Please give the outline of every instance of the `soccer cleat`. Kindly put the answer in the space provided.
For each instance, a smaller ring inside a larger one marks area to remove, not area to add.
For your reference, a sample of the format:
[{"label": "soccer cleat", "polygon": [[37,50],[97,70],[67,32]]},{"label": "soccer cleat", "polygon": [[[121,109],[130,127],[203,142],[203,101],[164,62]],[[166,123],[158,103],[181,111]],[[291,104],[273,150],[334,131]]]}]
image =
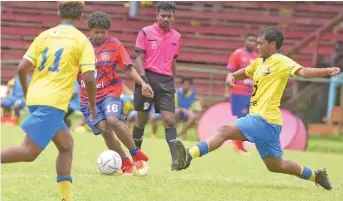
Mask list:
[{"label": "soccer cleat", "polygon": [[172,171],[178,170],[179,165],[178,160],[174,160],[172,163],[171,168]]},{"label": "soccer cleat", "polygon": [[123,175],[126,176],[130,176],[134,175],[136,171],[136,167],[133,165],[122,165],[121,170]]},{"label": "soccer cleat", "polygon": [[178,166],[177,170],[180,170],[188,168],[190,165],[190,161],[191,163],[192,158],[188,150],[189,149],[186,149],[184,145],[180,140],[176,140],[174,145],[178,156]]},{"label": "soccer cleat", "polygon": [[149,159],[149,158],[145,153],[140,150],[132,157],[134,162],[142,160],[143,161],[147,162]]},{"label": "soccer cleat", "polygon": [[327,190],[331,190],[332,188],[330,181],[329,181],[327,172],[325,168],[324,169],[320,169],[315,171],[315,182],[317,186],[319,185],[325,189]]},{"label": "soccer cleat", "polygon": [[122,165],[121,170],[123,175],[127,176],[131,176],[135,173],[136,169],[136,168],[132,162],[129,158],[126,158],[122,160]]},{"label": "soccer cleat", "polygon": [[235,152],[242,155],[251,155],[251,153],[249,153],[246,149],[242,148],[244,149],[235,149]]},{"label": "soccer cleat", "polygon": [[149,168],[146,162],[142,160],[137,161],[133,162],[135,163],[136,170],[135,172],[135,176],[143,176],[147,175]]}]

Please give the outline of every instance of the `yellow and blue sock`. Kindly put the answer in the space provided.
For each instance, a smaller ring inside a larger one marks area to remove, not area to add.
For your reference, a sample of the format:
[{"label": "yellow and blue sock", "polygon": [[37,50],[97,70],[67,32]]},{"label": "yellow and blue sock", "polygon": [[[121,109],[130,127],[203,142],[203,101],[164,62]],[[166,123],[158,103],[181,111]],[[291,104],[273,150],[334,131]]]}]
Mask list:
[{"label": "yellow and blue sock", "polygon": [[72,181],[72,177],[70,176],[57,176],[57,181],[59,184],[60,188],[60,192],[61,200],[64,201],[72,201],[72,191],[71,187]]},{"label": "yellow and blue sock", "polygon": [[202,141],[200,142],[195,146],[190,149],[189,152],[193,159],[199,157],[200,157],[208,153],[209,151],[209,147],[206,141]]},{"label": "yellow and blue sock", "polygon": [[131,150],[128,151],[130,152],[131,156],[135,156],[139,150],[139,148],[137,147]]},{"label": "yellow and blue sock", "polygon": [[308,168],[304,166],[302,166],[301,175],[299,177],[303,179],[308,180],[315,182],[315,172]]}]

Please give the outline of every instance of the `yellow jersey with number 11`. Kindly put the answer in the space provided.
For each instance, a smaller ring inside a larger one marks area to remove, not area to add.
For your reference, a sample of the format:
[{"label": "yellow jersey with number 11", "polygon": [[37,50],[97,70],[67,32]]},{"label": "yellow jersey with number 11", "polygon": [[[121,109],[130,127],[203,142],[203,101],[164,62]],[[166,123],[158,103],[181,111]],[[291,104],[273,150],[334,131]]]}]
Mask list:
[{"label": "yellow jersey with number 11", "polygon": [[35,39],[24,56],[24,58],[30,61],[34,67],[32,79],[29,85],[26,100],[28,106],[38,105],[49,106],[65,111],[66,111],[74,90],[74,85],[79,68],[81,68],[83,73],[89,71],[95,71],[95,58],[93,48],[88,38],[81,32],[72,25],[68,24],[61,24],[43,32],[37,37]]}]

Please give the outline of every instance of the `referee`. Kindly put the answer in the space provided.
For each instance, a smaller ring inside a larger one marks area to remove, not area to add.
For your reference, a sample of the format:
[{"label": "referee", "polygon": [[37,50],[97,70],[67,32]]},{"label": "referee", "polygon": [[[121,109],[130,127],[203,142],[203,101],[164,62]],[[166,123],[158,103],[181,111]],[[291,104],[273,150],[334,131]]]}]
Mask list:
[{"label": "referee", "polygon": [[174,146],[175,141],[177,138],[177,134],[175,126],[175,110],[174,97],[175,91],[174,80],[176,68],[176,61],[179,51],[181,35],[171,27],[171,23],[174,17],[176,6],[175,2],[168,2],[166,1],[157,3],[157,21],[152,25],[145,27],[139,31],[136,42],[136,62],[137,70],[145,81],[150,84],[154,92],[153,98],[149,98],[142,96],[141,88],[140,84],[135,86],[134,99],[134,105],[137,115],[133,132],[133,136],[137,147],[141,148],[145,126],[149,118],[149,112],[153,104],[154,105],[156,113],[161,113],[165,129],[166,139],[169,146],[172,158],[171,170],[178,170],[178,158]]}]

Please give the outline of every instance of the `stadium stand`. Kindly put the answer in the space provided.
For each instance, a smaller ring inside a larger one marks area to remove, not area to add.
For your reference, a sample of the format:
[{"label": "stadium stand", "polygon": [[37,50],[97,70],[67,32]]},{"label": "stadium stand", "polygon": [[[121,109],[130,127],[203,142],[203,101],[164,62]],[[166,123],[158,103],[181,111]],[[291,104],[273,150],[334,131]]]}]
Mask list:
[{"label": "stadium stand", "polygon": [[[242,45],[242,35],[247,32],[257,32],[267,26],[274,26],[281,27],[285,33],[286,40],[282,51],[285,52],[301,40],[328,22],[343,10],[343,2],[334,3],[318,2],[236,2],[178,2],[178,7],[175,28],[182,33],[182,45],[179,60],[180,66],[225,70],[225,66],[229,54],[235,49]],[[33,6],[32,2],[2,2],[1,56],[3,60],[17,60],[21,58],[24,52],[35,36],[41,31],[55,25],[58,21],[55,2],[40,2]],[[130,54],[134,59],[134,48],[137,32],[143,27],[150,24],[155,20],[156,10],[154,5],[142,6],[137,17],[128,17],[129,9],[126,2],[87,2],[85,17],[92,11],[105,11],[111,15],[113,22],[111,35],[118,37],[125,44]],[[195,85],[199,94],[206,95],[210,92],[214,95],[221,96],[223,92],[223,75],[213,75],[214,82],[211,89],[209,85],[209,73],[184,71],[178,72],[178,76],[190,76],[195,77]],[[343,37],[343,30],[338,26],[334,26],[331,30],[322,34],[320,38],[318,54],[329,57],[333,54],[332,44]],[[304,47],[293,58],[305,66],[312,66],[313,42]],[[2,82],[7,81],[15,72],[13,65],[3,65]],[[87,33],[87,28],[84,18],[80,26],[81,30]],[[127,79],[126,75],[122,75],[123,79]],[[132,82],[128,82],[128,86],[132,86]]]}]

